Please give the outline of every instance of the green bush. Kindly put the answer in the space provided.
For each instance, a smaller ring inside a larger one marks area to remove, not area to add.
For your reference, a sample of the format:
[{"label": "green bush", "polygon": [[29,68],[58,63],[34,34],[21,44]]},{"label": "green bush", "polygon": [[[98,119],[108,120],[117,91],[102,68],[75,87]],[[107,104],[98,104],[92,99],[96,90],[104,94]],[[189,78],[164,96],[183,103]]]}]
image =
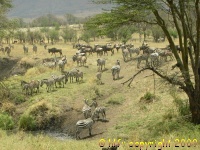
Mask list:
[{"label": "green bush", "polygon": [[177,108],[180,115],[181,116],[185,116],[190,114],[190,112],[188,100],[182,100],[182,99],[178,97],[174,97],[174,101],[173,101],[175,104]]},{"label": "green bush", "polygon": [[107,104],[120,105],[124,102],[125,99],[122,95],[118,94],[113,96],[108,100]]},{"label": "green bush", "polygon": [[36,128],[36,122],[33,116],[27,114],[23,114],[20,118],[19,123],[19,129],[28,130],[35,130]]},{"label": "green bush", "polygon": [[4,130],[9,130],[14,128],[14,123],[13,118],[9,115],[5,113],[6,114],[0,114],[0,128]]}]

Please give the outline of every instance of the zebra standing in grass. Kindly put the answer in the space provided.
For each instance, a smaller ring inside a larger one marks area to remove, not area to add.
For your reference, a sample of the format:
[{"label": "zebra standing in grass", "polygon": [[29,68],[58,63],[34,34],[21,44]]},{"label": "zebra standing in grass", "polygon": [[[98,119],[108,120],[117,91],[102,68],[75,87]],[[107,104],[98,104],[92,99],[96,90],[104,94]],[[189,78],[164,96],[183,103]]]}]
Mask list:
[{"label": "zebra standing in grass", "polygon": [[57,84],[56,84],[57,82],[60,86],[61,88],[61,83],[64,89],[65,79],[66,81],[66,77],[67,76],[63,75],[58,76],[52,75],[52,79],[53,78],[55,82],[55,86],[57,89]]},{"label": "zebra standing in grass", "polygon": [[97,60],[97,66],[99,66],[98,71],[101,71],[99,70],[103,71],[102,70],[103,65],[105,70],[105,64],[106,60],[104,58],[100,58],[98,59]]},{"label": "zebra standing in grass", "polygon": [[94,120],[97,116],[98,115],[94,112],[91,116],[92,117],[83,120],[79,120],[76,124],[76,139],[80,139],[80,133],[82,129],[89,129],[89,136],[93,135],[92,134],[91,132],[93,124],[95,123],[95,120]]},{"label": "zebra standing in grass", "polygon": [[101,71],[100,71],[96,73],[97,83],[98,84],[102,84],[102,79],[101,81],[102,73]]},{"label": "zebra standing in grass", "polygon": [[79,70],[78,71],[75,75],[76,81],[77,82],[81,83],[80,82],[79,79],[80,77],[83,82],[83,72]]},{"label": "zebra standing in grass", "polygon": [[65,64],[67,63],[67,60],[65,55],[61,60],[58,61],[59,70],[62,72],[64,71]]},{"label": "zebra standing in grass", "polygon": [[46,89],[48,93],[51,89],[51,91],[55,89],[54,88],[55,81],[52,77],[51,79],[42,79],[41,82],[40,86],[42,87],[44,83],[45,85],[46,83]]},{"label": "zebra standing in grass", "polygon": [[84,116],[86,119],[90,117],[91,117],[91,108],[92,106],[97,107],[97,104],[94,100],[90,106],[87,101],[89,100],[84,99],[84,101],[85,105],[83,106],[82,111],[84,115]]},{"label": "zebra standing in grass", "polygon": [[120,62],[121,61],[117,60],[116,65],[111,68],[113,79],[114,81],[116,79],[115,77],[117,74],[117,80],[118,78],[119,80],[120,66]]},{"label": "zebra standing in grass", "polygon": [[25,43],[23,46],[24,54],[28,54],[28,48],[29,47],[25,46]]},{"label": "zebra standing in grass", "polygon": [[8,56],[10,56],[11,48],[7,46],[6,48],[5,46],[5,52],[6,52]]},{"label": "zebra standing in grass", "polygon": [[101,114],[104,120],[106,119],[106,115],[105,111],[106,113],[106,108],[102,106],[98,106],[100,107],[96,107],[94,111],[97,115],[98,120],[99,118],[99,114]]},{"label": "zebra standing in grass", "polygon": [[146,54],[143,54],[136,59],[138,59],[137,68],[141,67],[140,66],[140,64],[142,60],[146,61],[146,66],[150,65],[149,64],[148,60],[149,58],[149,54],[145,53]]},{"label": "zebra standing in grass", "polygon": [[70,83],[73,82],[73,78],[74,78],[78,79],[76,77],[79,71],[77,68],[73,68],[73,69],[69,71],[68,76],[70,79]]},{"label": "zebra standing in grass", "polygon": [[36,55],[37,51],[37,47],[34,43],[33,48],[33,53],[35,53]]}]

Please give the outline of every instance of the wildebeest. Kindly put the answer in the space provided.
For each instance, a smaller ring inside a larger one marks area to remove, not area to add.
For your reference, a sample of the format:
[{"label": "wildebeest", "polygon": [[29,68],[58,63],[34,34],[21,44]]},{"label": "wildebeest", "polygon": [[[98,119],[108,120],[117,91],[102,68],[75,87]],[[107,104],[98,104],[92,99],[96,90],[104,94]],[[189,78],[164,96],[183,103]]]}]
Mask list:
[{"label": "wildebeest", "polygon": [[53,54],[58,53],[59,53],[61,57],[62,55],[62,49],[53,48],[49,48],[51,49],[48,49],[48,52]]}]

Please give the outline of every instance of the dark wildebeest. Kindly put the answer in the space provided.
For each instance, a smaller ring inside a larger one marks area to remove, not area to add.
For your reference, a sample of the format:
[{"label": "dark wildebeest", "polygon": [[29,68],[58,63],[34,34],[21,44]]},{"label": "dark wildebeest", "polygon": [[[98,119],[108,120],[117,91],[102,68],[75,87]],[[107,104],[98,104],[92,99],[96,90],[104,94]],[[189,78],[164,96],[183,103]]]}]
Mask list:
[{"label": "dark wildebeest", "polygon": [[61,57],[62,55],[62,49],[53,48],[49,48],[51,49],[48,49],[48,52],[53,54],[58,53],[59,53]]}]

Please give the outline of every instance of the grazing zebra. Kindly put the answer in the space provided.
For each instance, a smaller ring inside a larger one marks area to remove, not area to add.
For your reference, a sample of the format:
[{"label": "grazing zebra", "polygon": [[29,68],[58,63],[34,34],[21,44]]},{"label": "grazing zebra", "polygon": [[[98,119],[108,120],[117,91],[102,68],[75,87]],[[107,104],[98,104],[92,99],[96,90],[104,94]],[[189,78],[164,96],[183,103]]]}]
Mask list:
[{"label": "grazing zebra", "polygon": [[97,66],[99,66],[98,71],[101,70],[102,72],[102,69],[103,65],[105,70],[105,64],[106,60],[104,58],[100,58],[98,59],[97,60]]},{"label": "grazing zebra", "polygon": [[96,73],[97,83],[98,84],[102,84],[102,79],[101,81],[102,73],[101,71],[100,71]]},{"label": "grazing zebra", "polygon": [[80,61],[81,65],[81,66],[85,66],[85,65],[87,61],[87,57],[86,56],[82,56]]},{"label": "grazing zebra", "polygon": [[97,103],[94,101],[93,100],[91,105],[89,105],[87,101],[89,100],[84,99],[84,101],[85,105],[83,106],[82,111],[84,115],[84,116],[86,119],[90,117],[91,117],[91,108],[92,106],[97,107]]},{"label": "grazing zebra", "polygon": [[89,136],[93,135],[92,134],[91,132],[93,124],[95,123],[95,122],[94,118],[95,119],[97,115],[96,113],[92,113],[91,117],[83,120],[79,120],[76,124],[76,139],[80,139],[80,134],[81,130],[85,129],[89,129]]},{"label": "grazing zebra", "polygon": [[22,92],[25,90],[26,91],[26,95],[30,94],[29,93],[28,91],[29,89],[29,84],[28,86],[29,83],[23,80],[21,80]]},{"label": "grazing zebra", "polygon": [[96,107],[94,111],[97,115],[98,120],[99,119],[99,115],[100,113],[105,121],[106,118],[106,112],[105,114],[106,108],[102,106],[98,106],[100,107]]},{"label": "grazing zebra", "polygon": [[113,79],[114,80],[116,80],[115,76],[117,75],[117,79],[119,79],[120,67],[120,62],[121,61],[117,60],[116,65],[111,68]]},{"label": "grazing zebra", "polygon": [[56,68],[57,64],[56,60],[55,62],[46,62],[42,64],[47,67],[54,69],[52,68]]},{"label": "grazing zebra", "polygon": [[57,82],[60,86],[61,88],[61,83],[64,89],[65,79],[66,81],[66,77],[67,76],[63,75],[58,76],[52,75],[52,79],[53,78],[55,82],[55,86],[57,89],[57,84],[56,84]]},{"label": "grazing zebra", "polygon": [[28,54],[28,47],[24,45],[23,46],[24,54]]},{"label": "grazing zebra", "polygon": [[5,52],[6,52],[8,56],[10,56],[11,48],[7,46],[6,48],[5,46]]},{"label": "grazing zebra", "polygon": [[80,77],[83,82],[83,72],[79,70],[76,71],[79,71],[75,74],[76,82],[79,82],[80,83],[79,79]]},{"label": "grazing zebra", "polygon": [[31,96],[33,92],[33,89],[37,88],[35,89],[37,89],[36,92],[39,93],[39,91],[40,81],[38,80],[32,80],[29,84],[29,88],[31,92]]},{"label": "grazing zebra", "polygon": [[54,88],[55,80],[52,78],[48,79],[42,79],[41,82],[40,86],[42,87],[44,83],[45,85],[46,83],[46,89],[48,93],[51,89],[51,91],[55,89]]},{"label": "grazing zebra", "polygon": [[128,48],[129,52],[133,54],[134,53],[136,53],[138,56],[140,52],[140,49],[138,48]]},{"label": "grazing zebra", "polygon": [[37,51],[37,47],[34,43],[33,48],[33,53],[35,53],[36,55]]},{"label": "grazing zebra", "polygon": [[68,76],[70,79],[70,83],[74,82],[73,81],[73,78],[76,78],[77,73],[78,75],[79,70],[77,68],[73,68],[73,69],[69,71]]},{"label": "grazing zebra", "polygon": [[22,90],[22,91],[26,90],[26,95],[28,95],[29,93],[28,91],[30,90],[30,94],[33,95],[32,94],[34,89],[36,88],[36,92],[39,93],[39,89],[40,81],[36,80],[32,80],[32,81],[28,83],[28,82],[22,80],[21,82]]}]

